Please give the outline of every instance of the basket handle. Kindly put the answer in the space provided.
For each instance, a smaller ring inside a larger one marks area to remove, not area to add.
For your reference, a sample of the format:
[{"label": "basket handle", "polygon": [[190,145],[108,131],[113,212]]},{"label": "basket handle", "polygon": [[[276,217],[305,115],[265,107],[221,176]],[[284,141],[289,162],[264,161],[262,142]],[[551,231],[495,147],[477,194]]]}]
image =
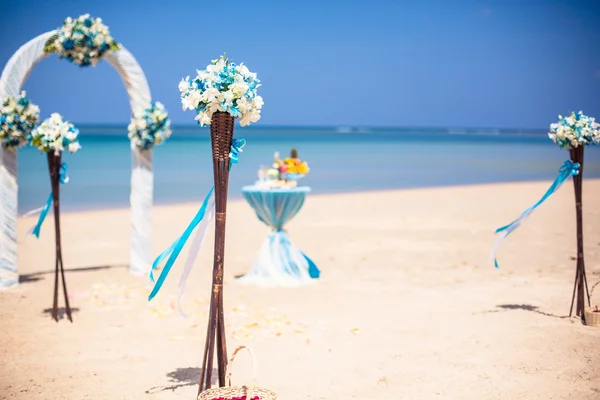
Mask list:
[{"label": "basket handle", "polygon": [[594,290],[600,283],[600,280],[594,284],[591,289],[589,294],[590,298],[593,296]]},{"label": "basket handle", "polygon": [[254,354],[250,348],[246,346],[242,345],[237,347],[230,358],[226,368],[226,380],[231,387],[231,366],[238,352],[244,349],[250,354],[252,361],[252,370],[253,368],[252,377],[253,375],[251,385],[248,390],[248,397],[247,395],[248,400],[252,399],[255,386],[256,386],[256,379],[257,365],[256,360]]}]

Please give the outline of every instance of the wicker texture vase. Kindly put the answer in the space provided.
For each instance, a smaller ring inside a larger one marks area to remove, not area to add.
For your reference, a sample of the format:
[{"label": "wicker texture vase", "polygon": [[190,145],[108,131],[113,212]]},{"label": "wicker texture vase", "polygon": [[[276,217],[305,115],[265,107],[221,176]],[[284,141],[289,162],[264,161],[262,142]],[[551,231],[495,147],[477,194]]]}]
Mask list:
[{"label": "wicker texture vase", "polygon": [[[268,389],[256,386],[256,377],[257,369],[256,360],[251,350],[245,346],[240,346],[234,351],[228,364],[226,376],[228,382],[228,386],[209,389],[199,394],[198,399],[196,400],[202,400],[225,399],[229,400],[238,397],[246,396],[246,400],[251,400],[257,396],[260,400],[276,400],[277,396],[276,393]],[[252,358],[253,366],[253,378],[250,386],[231,386],[231,366],[237,354],[241,349],[246,349]]]},{"label": "wicker texture vase", "polygon": [[214,352],[216,344],[218,369],[219,386],[225,386],[225,376],[227,356],[223,304],[223,281],[225,240],[226,212],[230,163],[230,153],[234,130],[234,119],[230,114],[223,112],[217,112],[213,114],[210,126],[215,190],[215,237],[212,288],[206,341],[199,387],[199,393],[211,387]]}]

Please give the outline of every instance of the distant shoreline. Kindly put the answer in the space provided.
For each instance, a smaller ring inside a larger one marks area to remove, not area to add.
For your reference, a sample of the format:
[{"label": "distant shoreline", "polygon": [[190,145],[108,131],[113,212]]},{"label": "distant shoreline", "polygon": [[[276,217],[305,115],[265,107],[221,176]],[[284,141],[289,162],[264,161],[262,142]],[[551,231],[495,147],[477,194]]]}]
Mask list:
[{"label": "distant shoreline", "polygon": [[[541,184],[545,183],[550,184],[550,180],[528,179],[511,180],[484,182],[478,182],[467,184],[463,183],[459,184],[429,185],[418,186],[418,185],[403,187],[375,189],[343,189],[337,190],[312,192],[308,197],[335,196],[343,196],[345,195],[370,193],[375,194],[382,194],[394,192],[447,188],[448,189],[456,189],[464,187],[498,186],[516,184]],[[113,204],[100,204],[96,205],[90,204],[79,207],[75,205],[66,206],[61,208],[61,212],[66,213],[95,212],[119,210],[129,209],[130,203],[127,201]],[[153,207],[186,206],[196,204],[200,205],[202,198],[196,200],[176,201],[163,201],[155,202]],[[242,194],[230,189],[229,200],[238,202],[243,200]],[[524,199],[524,208],[529,202],[533,202],[537,199]],[[591,178],[584,180],[587,182],[600,181],[600,178]],[[22,217],[23,213],[19,213],[19,218],[31,218],[29,217]]]},{"label": "distant shoreline", "polygon": [[[508,128],[486,127],[413,127],[391,126],[352,126],[348,125],[330,126],[298,126],[276,125],[254,125],[249,127],[239,127],[236,129],[245,132],[252,132],[275,133],[283,130],[298,133],[305,131],[309,132],[322,131],[329,133],[350,134],[385,133],[433,133],[438,134],[442,133],[453,134],[523,134],[546,135],[549,128]],[[75,124],[80,130],[82,135],[90,135],[85,131],[96,130],[108,131],[127,131],[127,124],[104,124],[81,123]],[[200,127],[195,124],[173,124],[172,128],[175,133],[178,131],[198,131],[205,130],[208,132],[209,127]]]}]

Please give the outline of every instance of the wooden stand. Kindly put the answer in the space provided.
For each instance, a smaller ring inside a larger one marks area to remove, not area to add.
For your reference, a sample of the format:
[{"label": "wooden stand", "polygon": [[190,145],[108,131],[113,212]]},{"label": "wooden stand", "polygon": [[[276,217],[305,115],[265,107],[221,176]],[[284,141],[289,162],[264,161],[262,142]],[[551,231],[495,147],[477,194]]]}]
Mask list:
[{"label": "wooden stand", "polygon": [[55,269],[54,292],[52,314],[53,319],[58,322],[58,300],[59,270],[61,277],[65,301],[66,313],[70,322],[73,322],[66,284],[62,257],[61,242],[60,219],[60,180],[61,154],[56,155],[52,152],[47,153],[53,199],[55,230],[55,246],[56,250]]},{"label": "wooden stand", "polygon": [[215,346],[217,351],[218,374],[219,386],[224,388],[227,362],[227,355],[223,303],[223,281],[225,238],[226,212],[230,163],[229,153],[230,155],[234,126],[234,118],[226,112],[215,112],[210,127],[213,158],[213,166],[215,190],[215,235],[214,258],[212,288],[206,341],[198,393],[205,391],[211,387],[213,362]]},{"label": "wooden stand", "polygon": [[580,165],[578,176],[574,174],[573,179],[575,195],[577,226],[577,256],[576,273],[572,299],[569,316],[572,316],[573,307],[576,298],[576,315],[581,318],[585,323],[586,294],[587,296],[587,304],[590,305],[590,299],[584,261],[583,239],[582,194],[583,166],[584,156],[584,147],[581,145],[570,150],[571,161]]}]

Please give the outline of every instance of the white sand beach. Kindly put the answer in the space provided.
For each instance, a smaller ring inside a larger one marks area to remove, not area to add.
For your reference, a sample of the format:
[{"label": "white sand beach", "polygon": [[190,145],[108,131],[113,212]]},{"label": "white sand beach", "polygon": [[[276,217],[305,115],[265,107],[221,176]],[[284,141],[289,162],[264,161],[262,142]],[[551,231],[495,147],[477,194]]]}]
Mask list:
[{"label": "white sand beach", "polygon": [[[506,240],[498,252],[499,270],[487,259],[495,240],[494,229],[513,220],[546,191],[549,181],[332,195],[310,195],[303,209],[287,226],[292,239],[320,268],[323,276],[313,285],[297,288],[265,288],[237,285],[233,277],[249,269],[267,232],[245,201],[230,201],[228,210],[225,299],[229,353],[239,344],[249,345],[258,357],[258,383],[277,392],[280,399],[354,399],[469,400],[600,400],[600,328],[584,326],[579,319],[568,317],[575,272],[575,213],[572,183],[568,183],[536,211],[526,223]],[[186,251],[182,255],[157,298],[148,304],[149,280],[129,275],[127,268],[129,241],[129,210],[119,210],[64,213],[62,219],[64,258],[72,307],[76,308],[73,325],[64,319],[57,323],[50,318],[54,265],[52,217],[45,223],[40,239],[25,235],[35,219],[19,219],[19,266],[23,282],[17,289],[0,293],[0,399],[194,399],[204,346],[212,257],[212,233],[208,238],[188,283],[183,302],[188,318],[179,317],[174,297]],[[600,180],[584,180],[584,231],[586,263],[590,287],[600,276]],[[155,251],[156,256],[181,233],[195,212],[198,204],[156,206],[154,215]],[[250,383],[249,359],[242,354],[233,372],[234,383]],[[594,299],[600,304],[600,289]]]}]

